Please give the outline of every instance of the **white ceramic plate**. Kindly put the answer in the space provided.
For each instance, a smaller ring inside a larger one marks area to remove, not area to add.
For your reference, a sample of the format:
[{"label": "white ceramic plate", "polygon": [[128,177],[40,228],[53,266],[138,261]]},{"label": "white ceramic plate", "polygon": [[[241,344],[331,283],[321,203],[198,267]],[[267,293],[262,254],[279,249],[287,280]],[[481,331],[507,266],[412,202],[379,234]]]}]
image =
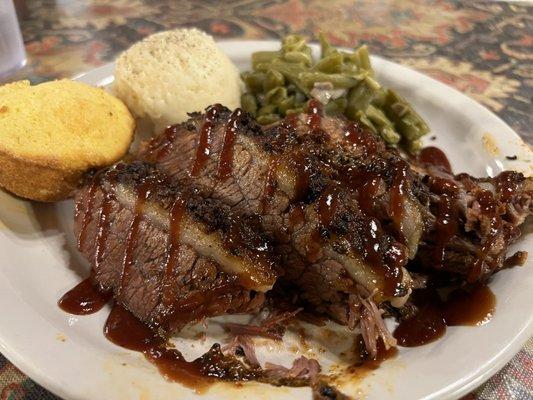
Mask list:
[{"label": "white ceramic plate", "polygon": [[[22,201],[0,191],[0,351],[34,380],[65,399],[196,399],[195,393],[177,384],[165,381],[141,355],[114,346],[103,337],[102,329],[107,313],[105,309],[97,314],[81,317],[69,315],[61,311],[56,304],[61,295],[87,274],[88,266],[76,251],[72,232],[73,204],[69,201],[53,204],[40,204]],[[475,328],[463,327],[449,328],[444,339],[422,347],[401,350],[397,358],[386,362],[370,376],[363,379],[353,379],[345,388],[348,392],[372,399],[454,399],[475,388],[502,367],[521,347],[533,333],[533,261],[528,266],[500,272],[492,281],[491,287],[497,296],[497,311],[491,323]],[[463,171],[476,175],[494,175],[505,169],[517,169],[530,174],[532,158],[527,147],[507,125],[486,109],[453,89],[408,68],[374,57],[372,61],[381,83],[397,90],[408,99],[428,122],[437,138],[433,143],[447,152],[455,171]],[[230,384],[217,384],[200,398],[206,399],[275,399],[310,398],[310,389],[276,388],[254,383],[238,388]],[[278,42],[220,42],[221,47],[241,69],[248,68],[250,54],[254,51],[277,49]],[[93,85],[106,86],[113,82],[113,65],[109,64],[76,78]],[[262,346],[259,358],[287,364],[296,356],[275,345]],[[218,333],[204,343],[192,340],[192,333],[176,339],[177,344],[189,357],[206,349]],[[327,338],[316,329],[317,340],[326,349],[343,342],[346,337],[331,335]],[[533,235],[524,234],[515,249],[532,249]],[[313,357],[313,352],[303,347],[301,342],[289,335],[297,351]],[[328,351],[320,356],[326,365],[339,361],[334,354]],[[518,155],[518,161],[506,161],[505,155]]]}]

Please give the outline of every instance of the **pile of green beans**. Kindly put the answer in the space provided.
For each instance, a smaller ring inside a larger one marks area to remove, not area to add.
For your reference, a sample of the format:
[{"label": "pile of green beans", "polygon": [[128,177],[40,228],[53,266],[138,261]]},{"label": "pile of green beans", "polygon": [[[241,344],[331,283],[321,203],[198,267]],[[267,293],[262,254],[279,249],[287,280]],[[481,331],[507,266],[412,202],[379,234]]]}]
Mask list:
[{"label": "pile of green beans", "polygon": [[429,132],[428,126],[406,101],[393,91],[382,87],[375,79],[367,47],[364,45],[351,52],[342,51],[330,45],[321,33],[319,37],[322,52],[318,60],[313,59],[311,49],[300,35],[288,35],[282,41],[281,49],[277,51],[261,51],[252,54],[252,71],[243,72],[242,78],[246,85],[246,90],[241,99],[242,107],[255,116],[260,124],[269,124],[279,120],[289,114],[304,112],[311,97],[324,103],[325,112],[329,115],[344,115],[351,120],[360,122],[393,146],[401,145],[411,153],[417,153],[422,146],[420,138]]}]

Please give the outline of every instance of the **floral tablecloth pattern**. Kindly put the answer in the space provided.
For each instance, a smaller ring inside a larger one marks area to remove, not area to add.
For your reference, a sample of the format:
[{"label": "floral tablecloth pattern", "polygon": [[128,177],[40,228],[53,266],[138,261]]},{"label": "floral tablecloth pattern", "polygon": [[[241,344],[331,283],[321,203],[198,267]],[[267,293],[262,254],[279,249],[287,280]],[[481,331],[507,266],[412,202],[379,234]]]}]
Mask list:
[{"label": "floral tablecloth pattern", "polygon": [[[114,60],[117,54],[136,41],[154,32],[180,26],[193,26],[201,28],[219,39],[254,39],[279,38],[288,33],[299,33],[311,39],[322,30],[334,45],[353,46],[364,43],[369,45],[371,52],[418,70],[456,88],[492,110],[518,132],[527,143],[533,143],[533,14],[533,2],[426,0],[262,0],[258,1],[174,0],[28,0],[19,2],[22,19],[21,25],[28,55],[28,65],[10,79],[28,78],[34,82],[72,76]],[[533,338],[522,351],[501,371],[476,391],[464,398],[471,400],[533,400]],[[34,383],[0,355],[0,400],[57,399],[53,395]]]}]

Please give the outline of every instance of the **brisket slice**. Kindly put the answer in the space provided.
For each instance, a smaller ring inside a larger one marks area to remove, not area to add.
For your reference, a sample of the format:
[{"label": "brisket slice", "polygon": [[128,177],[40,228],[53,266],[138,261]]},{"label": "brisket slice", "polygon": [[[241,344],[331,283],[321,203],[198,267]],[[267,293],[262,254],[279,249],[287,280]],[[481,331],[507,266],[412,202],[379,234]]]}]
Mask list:
[{"label": "brisket slice", "polygon": [[[208,108],[206,115],[194,114],[188,122],[173,126],[147,144],[141,152],[140,157],[150,161],[182,185],[196,188],[207,196],[218,199],[231,206],[233,210],[247,214],[261,214],[263,228],[274,238],[276,250],[282,257],[284,275],[277,283],[278,292],[297,297],[309,305],[315,313],[324,313],[341,323],[354,327],[359,321],[358,309],[363,307],[359,299],[363,297],[369,301],[399,300],[408,295],[410,288],[410,277],[403,268],[412,252],[388,212],[379,214],[380,202],[390,202],[388,188],[395,186],[396,170],[390,166],[403,163],[397,155],[392,160],[376,157],[368,163],[360,163],[361,174],[376,173],[375,202],[365,197],[366,192],[354,190],[341,179],[350,170],[339,171],[336,164],[349,163],[350,154],[337,152],[325,144],[329,136],[315,132],[300,136],[289,125],[263,131],[248,114],[241,112],[239,117],[219,105]],[[223,156],[226,152],[228,132],[232,136],[231,155],[231,173],[225,176],[220,173]],[[209,157],[204,159],[202,168],[198,169],[198,149],[202,147],[206,133],[209,137]],[[402,188],[411,197],[408,181]]]},{"label": "brisket slice", "polygon": [[436,219],[423,236],[416,259],[416,266],[425,270],[432,269],[447,271],[469,282],[484,280],[494,273],[508,266],[510,261],[515,265],[524,263],[528,253],[521,251],[517,253],[506,262],[508,247],[521,235],[520,226],[533,211],[533,180],[520,173],[512,171],[505,171],[493,178],[475,178],[466,174],[452,175],[434,168],[428,168],[423,179],[430,189],[430,209]]},{"label": "brisket slice", "polygon": [[146,163],[134,162],[98,172],[79,192],[76,199],[75,233],[79,236],[79,250],[91,262],[96,281],[103,290],[113,291],[115,299],[144,322],[166,331],[174,331],[189,323],[220,314],[252,312],[258,310],[264,302],[264,292],[271,288],[278,274],[268,241],[260,232],[256,222],[235,216],[228,207],[215,200],[203,198],[193,191],[168,183],[163,175]]},{"label": "brisket slice", "polygon": [[[412,159],[406,178],[412,196],[405,196],[406,210],[398,228],[405,234],[411,257],[416,253],[416,259],[408,268],[443,271],[456,275],[456,279],[471,282],[482,280],[512,263],[524,263],[528,253],[521,251],[508,258],[507,249],[520,235],[519,227],[533,211],[533,180],[516,171],[505,171],[493,178],[476,178],[464,173],[455,176],[439,168],[419,164]],[[356,124],[339,117],[321,117],[319,133],[329,136],[324,143],[332,152],[342,156],[328,158],[336,163],[333,167],[348,179],[341,176],[334,178],[361,185],[357,172],[364,168],[393,168],[398,156],[395,150],[387,149],[382,141]],[[296,116],[289,127],[300,137],[309,134],[309,113]],[[373,204],[380,208],[379,213],[385,214],[390,199],[384,196],[382,201],[378,200]],[[276,137],[287,125],[283,123],[276,123],[267,128]],[[388,172],[383,170],[378,173],[386,181]]]}]

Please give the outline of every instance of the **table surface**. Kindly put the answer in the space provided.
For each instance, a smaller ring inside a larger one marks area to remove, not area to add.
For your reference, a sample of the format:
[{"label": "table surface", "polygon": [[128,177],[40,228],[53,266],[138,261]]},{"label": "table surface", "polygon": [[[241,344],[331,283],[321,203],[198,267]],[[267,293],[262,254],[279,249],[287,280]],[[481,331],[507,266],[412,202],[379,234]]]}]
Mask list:
[{"label": "table surface", "polygon": [[[156,0],[28,0],[16,2],[22,17],[21,26],[28,56],[28,65],[10,79],[28,78],[34,83],[61,77],[69,77],[114,60],[117,54],[133,43],[154,32],[180,26],[197,26],[219,39],[254,39],[279,38],[288,33],[299,33],[309,38],[322,30],[334,45],[352,46],[364,43],[369,45],[371,52],[418,70],[456,88],[487,107],[501,117],[528,143],[533,143],[533,116],[531,102],[533,95],[533,2],[422,0],[341,0],[325,1],[279,0],[238,0],[221,2],[213,0],[190,1]],[[466,399],[533,399],[533,338],[503,370]],[[58,399],[33,382],[0,355],[0,399]]]}]

